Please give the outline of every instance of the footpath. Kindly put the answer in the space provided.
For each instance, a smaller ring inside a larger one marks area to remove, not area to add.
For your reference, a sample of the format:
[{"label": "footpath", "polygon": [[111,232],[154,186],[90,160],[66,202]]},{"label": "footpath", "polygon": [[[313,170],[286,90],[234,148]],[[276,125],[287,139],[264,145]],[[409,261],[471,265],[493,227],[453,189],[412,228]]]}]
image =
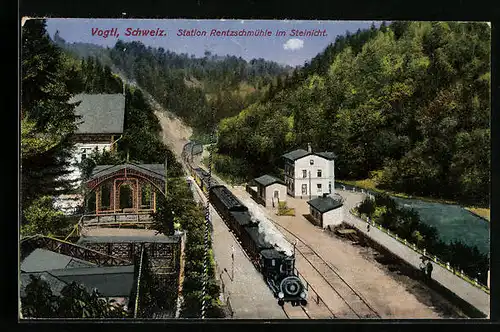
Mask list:
[{"label": "footpath", "polygon": [[[357,195],[348,191],[338,190],[338,193],[345,198],[344,222],[355,228],[367,237],[380,245],[412,266],[418,269],[421,262],[421,253],[402,243],[388,234],[383,230],[371,225],[370,230],[367,230],[367,221],[353,215],[350,211],[356,204],[355,201],[359,200],[359,194]],[[436,282],[450,291],[459,298],[466,302],[481,312],[489,318],[490,314],[490,295],[480,288],[473,285],[460,277],[445,267],[437,264],[437,260],[431,262],[433,265],[432,279]]]}]

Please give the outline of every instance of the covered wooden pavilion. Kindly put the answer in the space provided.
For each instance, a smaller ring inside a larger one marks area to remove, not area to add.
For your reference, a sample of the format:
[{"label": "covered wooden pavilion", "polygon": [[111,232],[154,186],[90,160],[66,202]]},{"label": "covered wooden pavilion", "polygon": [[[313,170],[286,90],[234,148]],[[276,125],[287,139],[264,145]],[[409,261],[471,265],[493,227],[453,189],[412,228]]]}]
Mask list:
[{"label": "covered wooden pavilion", "polygon": [[[156,212],[157,202],[157,195],[165,195],[165,187],[166,173],[164,164],[140,164],[127,163],[119,165],[100,165],[95,167],[92,173],[85,183],[87,191],[87,201],[95,198],[95,215],[127,213],[147,213]],[[125,193],[123,189],[127,189]]]}]

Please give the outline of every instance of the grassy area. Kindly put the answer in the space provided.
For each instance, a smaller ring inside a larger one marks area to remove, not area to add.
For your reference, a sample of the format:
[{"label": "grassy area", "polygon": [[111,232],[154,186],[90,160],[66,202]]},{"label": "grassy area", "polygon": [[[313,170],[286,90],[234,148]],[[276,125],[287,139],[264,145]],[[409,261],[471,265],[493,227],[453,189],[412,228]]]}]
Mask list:
[{"label": "grassy area", "polygon": [[295,216],[295,210],[296,209],[287,207],[287,206],[286,202],[279,202],[277,215],[284,216]]},{"label": "grassy area", "polygon": [[[379,174],[375,174],[372,178],[357,180],[336,180],[336,182],[361,188],[373,191],[379,193],[385,193],[395,197],[409,199],[416,199],[424,201],[444,204],[448,204],[461,205],[460,203],[455,201],[443,199],[426,197],[417,196],[413,196],[403,193],[395,192],[387,190],[383,190],[377,187],[376,176]],[[478,216],[490,222],[490,208],[468,206],[464,206],[465,209]]]}]

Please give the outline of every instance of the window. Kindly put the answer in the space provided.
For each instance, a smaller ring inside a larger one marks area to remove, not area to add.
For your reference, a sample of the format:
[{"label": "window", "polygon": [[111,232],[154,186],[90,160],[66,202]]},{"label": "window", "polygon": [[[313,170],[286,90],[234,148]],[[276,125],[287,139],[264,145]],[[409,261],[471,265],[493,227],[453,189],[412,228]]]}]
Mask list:
[{"label": "window", "polygon": [[302,174],[303,178],[307,178],[307,170],[302,170]]},{"label": "window", "polygon": [[317,193],[320,194],[322,193],[322,184],[317,184]]},{"label": "window", "polygon": [[307,195],[307,184],[302,184],[302,195]]},{"label": "window", "polygon": [[317,170],[317,177],[320,178],[322,177],[322,170]]},{"label": "window", "polygon": [[275,259],[272,259],[271,264],[273,266],[275,266]]},{"label": "window", "polygon": [[314,165],[314,161],[312,158],[310,161],[310,165]]}]

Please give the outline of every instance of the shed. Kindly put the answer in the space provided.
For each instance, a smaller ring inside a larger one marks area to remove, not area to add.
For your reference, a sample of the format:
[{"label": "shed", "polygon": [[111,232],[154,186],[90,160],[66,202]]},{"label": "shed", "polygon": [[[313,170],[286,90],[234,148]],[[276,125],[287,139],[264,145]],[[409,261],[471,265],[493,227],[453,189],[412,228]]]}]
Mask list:
[{"label": "shed", "polygon": [[310,214],[312,221],[323,228],[326,228],[331,225],[332,226],[340,225],[343,220],[343,203],[341,198],[334,198],[325,194],[324,196],[315,198],[307,202],[310,208]]},{"label": "shed", "polygon": [[282,202],[286,201],[287,190],[285,183],[281,180],[273,176],[267,174],[256,178],[252,181],[257,185],[257,196],[264,202],[264,206],[278,207],[278,202]]}]

